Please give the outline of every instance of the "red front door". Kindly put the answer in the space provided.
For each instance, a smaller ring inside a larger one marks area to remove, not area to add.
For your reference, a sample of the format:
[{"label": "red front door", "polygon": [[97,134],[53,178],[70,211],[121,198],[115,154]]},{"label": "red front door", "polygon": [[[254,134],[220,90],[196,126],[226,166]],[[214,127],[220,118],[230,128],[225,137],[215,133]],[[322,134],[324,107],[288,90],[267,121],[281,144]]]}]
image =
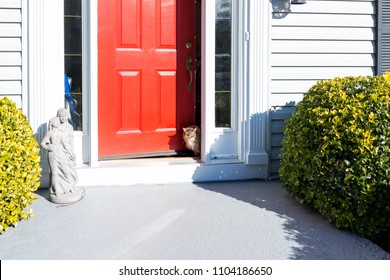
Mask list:
[{"label": "red front door", "polygon": [[170,154],[184,149],[182,137],[182,127],[194,124],[195,118],[195,59],[196,5],[194,0],[99,0],[98,9],[98,113],[99,157],[104,157]]}]

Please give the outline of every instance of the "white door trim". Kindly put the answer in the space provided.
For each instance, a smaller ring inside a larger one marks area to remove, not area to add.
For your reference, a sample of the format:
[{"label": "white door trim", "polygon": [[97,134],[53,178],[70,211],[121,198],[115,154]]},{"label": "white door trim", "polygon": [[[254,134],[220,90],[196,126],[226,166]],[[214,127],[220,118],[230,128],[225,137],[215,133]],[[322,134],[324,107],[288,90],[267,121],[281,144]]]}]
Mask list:
[{"label": "white door trim", "polygon": [[89,79],[88,96],[89,100],[88,105],[88,130],[89,164],[92,168],[98,166],[98,94],[98,0],[83,0],[87,2],[86,7],[89,12],[87,16],[87,20],[85,21],[88,26],[86,26],[85,39],[88,51],[86,54],[87,55],[88,64],[85,64],[87,73],[86,79]]}]

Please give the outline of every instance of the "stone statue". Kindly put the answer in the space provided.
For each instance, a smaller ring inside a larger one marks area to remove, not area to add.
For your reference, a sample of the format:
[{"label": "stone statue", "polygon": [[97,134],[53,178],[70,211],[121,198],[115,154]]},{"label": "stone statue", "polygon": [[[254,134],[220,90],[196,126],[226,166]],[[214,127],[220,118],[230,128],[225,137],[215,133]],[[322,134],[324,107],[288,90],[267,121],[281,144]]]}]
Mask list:
[{"label": "stone statue", "polygon": [[53,203],[64,204],[70,204],[81,200],[84,196],[84,190],[76,187],[78,179],[76,170],[75,157],[73,142],[73,127],[68,121],[68,111],[65,109],[59,109],[56,117],[51,118],[49,122],[49,129],[45,136],[41,141],[41,145],[43,149],[47,150],[47,155],[50,171],[50,181],[49,198]]}]

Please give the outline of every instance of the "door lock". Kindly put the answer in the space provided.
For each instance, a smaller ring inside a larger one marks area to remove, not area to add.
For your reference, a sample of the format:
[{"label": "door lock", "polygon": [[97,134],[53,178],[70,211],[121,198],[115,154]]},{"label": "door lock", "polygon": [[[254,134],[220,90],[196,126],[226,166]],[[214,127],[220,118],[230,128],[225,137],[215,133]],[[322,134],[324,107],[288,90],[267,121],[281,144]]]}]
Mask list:
[{"label": "door lock", "polygon": [[191,49],[192,47],[192,43],[193,42],[190,41],[186,42],[185,46],[187,49]]}]

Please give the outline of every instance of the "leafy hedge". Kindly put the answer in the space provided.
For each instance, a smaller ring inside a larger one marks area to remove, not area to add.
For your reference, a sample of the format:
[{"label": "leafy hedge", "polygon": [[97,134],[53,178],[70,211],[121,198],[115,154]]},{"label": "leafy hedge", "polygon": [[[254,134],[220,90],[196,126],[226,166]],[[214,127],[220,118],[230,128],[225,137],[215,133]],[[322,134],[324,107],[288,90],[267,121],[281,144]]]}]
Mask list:
[{"label": "leafy hedge", "polygon": [[390,74],[380,76],[354,77],[336,78],[332,80],[320,81],[305,94],[303,100],[299,102],[291,118],[287,120],[282,143],[280,176],[283,186],[295,197],[300,201],[311,204],[324,216],[338,227],[349,229],[358,234],[368,238],[387,249],[390,250]]},{"label": "leafy hedge", "polygon": [[6,230],[9,226],[14,225],[21,219],[26,219],[34,214],[31,210],[27,212],[23,210],[30,205],[36,200],[33,194],[38,188],[41,169],[40,165],[39,148],[36,140],[33,135],[33,132],[26,118],[20,109],[17,109],[15,103],[6,98],[0,99],[0,233]]}]

